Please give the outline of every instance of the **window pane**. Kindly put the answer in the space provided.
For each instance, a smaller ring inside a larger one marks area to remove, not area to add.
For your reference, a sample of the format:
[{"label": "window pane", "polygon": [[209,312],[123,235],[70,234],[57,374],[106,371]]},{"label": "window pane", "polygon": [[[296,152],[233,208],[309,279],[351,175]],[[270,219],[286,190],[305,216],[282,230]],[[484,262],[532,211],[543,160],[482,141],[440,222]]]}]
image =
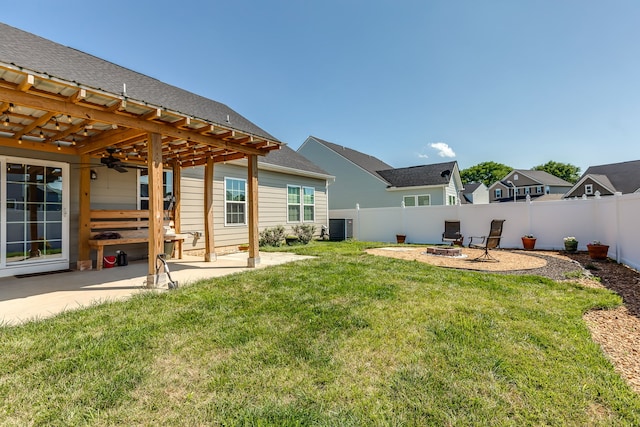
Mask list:
[{"label": "window pane", "polygon": [[299,204],[300,202],[300,187],[293,187],[289,186],[288,189],[288,203],[293,204]]},{"label": "window pane", "polygon": [[303,190],[304,197],[303,202],[306,205],[313,205],[314,203],[314,195],[315,189],[313,188],[305,187]]},{"label": "window pane", "polygon": [[313,221],[315,220],[314,215],[314,207],[312,206],[305,206],[304,209],[304,221]]},{"label": "window pane", "polygon": [[405,196],[404,199],[404,203],[406,207],[413,206],[415,206],[416,205],[415,196]]},{"label": "window pane", "polygon": [[429,195],[423,195],[417,197],[418,201],[418,206],[427,206],[431,203],[429,203],[430,199]]},{"label": "window pane", "polygon": [[300,220],[300,206],[298,205],[289,205],[288,208],[288,221],[291,222],[299,222]]}]

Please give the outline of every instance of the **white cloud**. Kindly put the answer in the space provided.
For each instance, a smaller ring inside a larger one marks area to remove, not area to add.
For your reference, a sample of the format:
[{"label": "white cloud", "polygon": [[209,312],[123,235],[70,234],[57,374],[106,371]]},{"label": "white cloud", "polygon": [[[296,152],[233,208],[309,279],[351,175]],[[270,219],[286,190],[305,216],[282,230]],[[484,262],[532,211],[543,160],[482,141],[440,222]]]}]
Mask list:
[{"label": "white cloud", "polygon": [[423,158],[425,159],[430,157],[426,154],[418,153],[418,158]]},{"label": "white cloud", "polygon": [[456,155],[452,148],[448,146],[449,145],[443,142],[436,142],[438,143],[434,143],[430,144],[430,147],[438,151],[438,155],[441,157],[447,157],[451,158],[456,156]]}]

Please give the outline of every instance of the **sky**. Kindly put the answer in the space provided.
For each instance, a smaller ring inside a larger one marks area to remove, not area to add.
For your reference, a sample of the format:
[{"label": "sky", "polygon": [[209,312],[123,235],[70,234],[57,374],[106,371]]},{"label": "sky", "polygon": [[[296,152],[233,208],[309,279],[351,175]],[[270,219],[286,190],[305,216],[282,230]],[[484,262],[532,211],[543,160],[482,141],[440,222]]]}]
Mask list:
[{"label": "sky", "polygon": [[0,21],[107,60],[225,104],[296,150],[310,135],[378,157],[395,168],[457,160],[461,170],[488,160],[520,169],[527,169],[552,161],[574,164],[584,172],[588,166],[640,159],[640,2],[636,0],[239,0],[218,1],[116,0],[48,1],[32,0],[27,7],[3,7]]}]

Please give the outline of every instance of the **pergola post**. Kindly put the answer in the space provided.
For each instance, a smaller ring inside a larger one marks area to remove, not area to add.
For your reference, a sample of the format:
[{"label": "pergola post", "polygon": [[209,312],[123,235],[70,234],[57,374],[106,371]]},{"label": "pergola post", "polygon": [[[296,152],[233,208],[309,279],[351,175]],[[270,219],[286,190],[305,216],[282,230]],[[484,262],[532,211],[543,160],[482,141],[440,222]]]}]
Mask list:
[{"label": "pergola post", "polygon": [[[173,215],[174,227],[176,234],[181,234],[181,190],[180,186],[181,180],[181,168],[178,162],[174,162],[173,167],[173,198],[174,196]],[[175,250],[177,259],[182,259],[183,253],[183,239],[179,239],[175,241],[176,248]]]},{"label": "pergola post", "polygon": [[[78,248],[77,269],[83,271],[92,269],[92,263],[90,249],[88,241],[91,237],[90,216],[90,169],[86,167],[80,169],[79,201],[78,238]],[[90,156],[84,154],[80,159],[82,164],[90,164]],[[98,264],[103,260],[97,260]]]},{"label": "pergola post", "polygon": [[165,273],[156,281],[155,273],[158,254],[163,253],[163,214],[164,210],[163,201],[163,174],[162,151],[162,136],[153,132],[148,135],[148,176],[149,198],[149,233],[148,252],[149,256],[148,263],[147,287],[153,287],[166,281]]},{"label": "pergola post", "polygon": [[248,218],[249,248],[248,267],[253,268],[257,266],[260,262],[259,247],[258,222],[258,164],[256,155],[248,155]]},{"label": "pergola post", "polygon": [[214,226],[213,222],[214,218],[213,211],[213,194],[214,172],[214,161],[210,158],[206,160],[204,179],[204,203],[205,247],[205,254],[204,261],[209,262],[216,261],[217,257],[216,257],[214,241]]}]

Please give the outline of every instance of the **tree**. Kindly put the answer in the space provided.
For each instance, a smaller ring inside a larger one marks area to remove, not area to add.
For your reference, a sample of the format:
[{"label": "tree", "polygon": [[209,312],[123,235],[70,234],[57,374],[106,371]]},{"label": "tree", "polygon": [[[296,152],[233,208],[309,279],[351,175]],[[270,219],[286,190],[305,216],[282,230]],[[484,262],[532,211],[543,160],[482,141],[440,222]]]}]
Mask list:
[{"label": "tree", "polygon": [[463,184],[474,182],[483,182],[487,187],[495,182],[503,178],[511,172],[514,168],[500,163],[490,161],[488,162],[484,162],[463,170],[460,173]]},{"label": "tree", "polygon": [[535,170],[544,171],[548,173],[571,183],[574,184],[577,182],[580,177],[580,168],[568,163],[563,163],[550,161],[544,164],[536,166],[531,169]]}]

